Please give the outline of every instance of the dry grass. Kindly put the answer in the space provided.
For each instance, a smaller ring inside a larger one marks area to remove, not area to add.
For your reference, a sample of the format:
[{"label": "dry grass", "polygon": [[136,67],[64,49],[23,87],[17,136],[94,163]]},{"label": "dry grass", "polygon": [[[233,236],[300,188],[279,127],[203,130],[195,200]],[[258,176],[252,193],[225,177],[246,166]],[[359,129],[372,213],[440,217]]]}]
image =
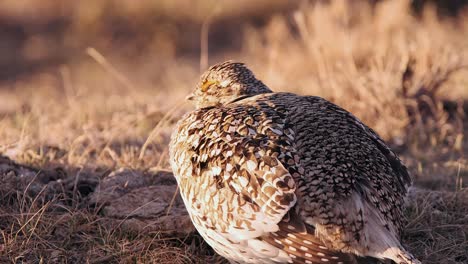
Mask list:
[{"label": "dry grass", "polygon": [[[374,8],[364,3],[350,4],[345,1],[335,1],[331,4],[304,4],[293,13],[273,15],[265,26],[244,25],[242,31],[225,32],[243,40],[242,48],[221,53],[210,53],[210,63],[230,58],[244,61],[274,90],[319,95],[348,109],[383,136],[402,156],[414,176],[419,190],[412,197],[408,211],[409,223],[404,235],[405,244],[425,263],[466,263],[468,259],[468,208],[466,183],[468,179],[466,120],[468,92],[468,18],[439,19],[433,9],[427,8],[419,20],[411,15],[406,1],[385,1]],[[119,42],[108,35],[90,43],[97,50],[83,48],[60,66],[50,65],[31,74],[2,83],[0,87],[0,153],[19,163],[48,171],[63,168],[64,178],[76,176],[76,170],[90,171],[104,178],[111,171],[121,167],[128,167],[141,171],[156,168],[168,169],[167,144],[173,124],[190,106],[180,103],[196,82],[200,72],[198,59],[179,50],[176,34],[154,30],[148,37],[143,30],[137,44]],[[29,263],[104,263],[108,262],[131,263],[163,262],[178,263],[221,261],[198,236],[175,237],[160,233],[133,233],[109,223],[99,210],[87,204],[87,195],[68,190],[45,199],[42,195],[29,196],[24,184],[17,189],[0,188],[0,262]],[[83,22],[83,10],[75,9],[78,15],[65,39],[72,42],[76,38],[84,45],[89,24]],[[34,44],[44,43],[40,35],[23,51],[27,54],[54,53],[42,44],[34,51]],[[199,39],[191,43],[198,48]],[[212,21],[212,26],[223,19]]]},{"label": "dry grass", "polygon": [[158,232],[144,233],[134,233],[115,225],[109,224],[106,219],[90,209],[74,209],[62,204],[57,199],[42,203],[19,197],[20,204],[10,204],[10,208],[3,208],[0,212],[2,242],[0,246],[0,262],[5,263],[132,263],[166,262],[171,263],[204,263],[216,259],[201,238],[189,236],[185,237],[173,237],[169,238]]}]

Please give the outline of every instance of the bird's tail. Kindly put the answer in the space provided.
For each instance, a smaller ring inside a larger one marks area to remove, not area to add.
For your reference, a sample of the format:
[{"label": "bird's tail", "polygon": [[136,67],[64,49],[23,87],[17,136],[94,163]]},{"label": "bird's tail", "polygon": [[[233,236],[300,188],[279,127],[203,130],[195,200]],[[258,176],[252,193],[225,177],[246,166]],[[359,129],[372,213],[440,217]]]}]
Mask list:
[{"label": "bird's tail", "polygon": [[386,259],[392,260],[394,263],[399,264],[421,264],[421,262],[417,259],[414,256],[401,246],[398,248],[389,248],[385,253],[384,251],[383,257]]}]

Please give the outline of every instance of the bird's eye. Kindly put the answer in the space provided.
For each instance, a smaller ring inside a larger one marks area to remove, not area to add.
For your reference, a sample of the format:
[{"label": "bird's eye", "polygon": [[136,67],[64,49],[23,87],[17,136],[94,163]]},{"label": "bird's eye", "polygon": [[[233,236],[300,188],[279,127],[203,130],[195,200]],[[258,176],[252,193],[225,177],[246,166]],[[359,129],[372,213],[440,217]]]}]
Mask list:
[{"label": "bird's eye", "polygon": [[212,85],[216,83],[214,81],[210,81],[206,80],[202,83],[201,90],[202,92],[206,92],[209,88]]}]

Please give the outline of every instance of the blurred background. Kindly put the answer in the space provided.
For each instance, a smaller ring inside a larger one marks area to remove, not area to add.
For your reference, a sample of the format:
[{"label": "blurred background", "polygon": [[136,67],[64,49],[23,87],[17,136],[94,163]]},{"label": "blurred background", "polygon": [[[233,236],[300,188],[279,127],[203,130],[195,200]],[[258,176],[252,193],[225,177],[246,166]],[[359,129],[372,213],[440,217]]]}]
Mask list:
[{"label": "blurred background", "polygon": [[[46,171],[60,169],[60,173],[46,179],[72,178],[85,169],[99,180],[104,179],[111,171],[124,167],[142,173],[150,170],[169,170],[167,146],[173,126],[182,114],[194,108],[182,100],[195,86],[200,75],[209,65],[229,59],[245,62],[272,90],[321,96],[349,110],[380,134],[398,153],[409,167],[418,188],[452,194],[465,188],[468,177],[467,153],[468,71],[468,0],[362,0],[352,1],[298,0],[294,1],[268,0],[197,0],[86,0],[74,1],[52,0],[2,0],[0,4],[0,155],[12,162]],[[411,250],[426,263],[466,263],[468,226],[457,221],[468,215],[468,205],[454,204],[450,215],[420,215],[420,204],[410,216],[415,220],[410,227],[415,231],[405,238]],[[16,252],[24,252],[24,259],[34,261],[49,254],[50,245],[45,245],[46,252],[29,252],[30,248],[43,244],[45,232],[32,238],[26,233],[23,239],[0,240],[0,255],[7,252],[10,260],[17,257]],[[84,231],[84,235],[78,235],[92,256],[109,256],[119,263],[122,239],[135,248],[139,241],[116,235],[114,231],[107,234],[111,242],[99,243],[101,234],[96,235],[94,244],[88,243],[90,234]],[[90,260],[85,252],[61,245],[60,237],[48,237],[60,251],[61,260]],[[169,254],[167,259],[185,260],[192,244],[172,243],[177,256]],[[138,255],[143,262],[161,253],[159,244]],[[436,233],[427,230],[448,223],[462,228]],[[83,198],[95,190],[97,180],[84,183]],[[24,229],[11,218],[4,230]],[[25,208],[8,206],[0,209],[20,214]],[[85,211],[84,218],[94,225],[95,212]],[[72,180],[72,197],[75,202],[78,180]],[[0,197],[12,190],[0,188]],[[128,254],[133,258],[136,253],[130,250]]]},{"label": "blurred background", "polygon": [[[42,68],[80,59],[86,48],[90,46],[124,60],[145,59],[150,62],[149,55],[165,60],[172,58],[199,58],[203,24],[209,24],[209,35],[206,40],[210,45],[208,52],[214,55],[229,51],[239,51],[245,46],[246,28],[251,27],[257,29],[264,28],[273,17],[282,15],[287,17],[302,7],[314,5],[331,4],[336,1],[319,0],[315,1],[265,1],[220,1],[206,0],[194,1],[184,0],[168,1],[164,0],[156,1],[144,0],[136,2],[129,0],[110,1],[106,0],[96,2],[90,0],[65,2],[57,0],[49,0],[41,1],[27,0],[22,2],[12,1],[1,1],[0,6],[0,21],[2,58],[0,62],[2,80],[16,78],[22,74],[29,74]],[[398,10],[409,12],[420,18],[428,7],[437,13],[438,17],[453,17],[461,14],[468,0],[415,0],[405,2],[408,10]],[[370,0],[364,10],[361,1],[350,4],[357,9],[349,14],[341,15],[358,17],[367,12],[375,13],[375,8],[380,0]],[[297,25],[290,21],[291,31]],[[342,17],[343,21],[350,18]],[[399,22],[395,16],[394,22]]]},{"label": "blurred background", "polygon": [[[1,1],[0,6],[1,57],[0,64],[0,80],[14,79],[23,74],[29,74],[51,66],[73,62],[82,58],[87,47],[93,47],[103,52],[108,56],[118,56],[119,59],[132,61],[136,59],[157,64],[161,64],[170,59],[181,58],[196,60],[200,57],[202,30],[204,24],[209,33],[206,40],[209,44],[208,52],[214,56],[230,51],[237,52],[245,48],[245,40],[249,38],[245,31],[250,27],[257,29],[265,28],[274,16],[290,17],[293,12],[307,6],[330,4],[336,5],[337,1],[281,1],[277,0],[271,1],[224,1],[204,0],[196,1],[182,0],[170,1],[162,0],[156,1],[144,0],[136,2],[130,0],[108,1],[69,1],[49,0],[41,1],[27,0],[25,1]],[[468,0],[415,0],[405,1],[405,10],[389,10],[389,12],[409,12],[420,18],[428,8],[436,12],[437,17],[454,17],[462,13]],[[369,0],[365,8],[359,0],[352,4],[345,4],[341,0],[339,5],[351,5],[357,9],[347,14],[335,14],[346,16],[341,18],[345,22],[352,16],[375,15],[378,0]],[[287,24],[292,31],[297,30],[294,20]],[[403,22],[396,19],[403,14],[395,13],[387,16],[394,16],[394,22]]]}]

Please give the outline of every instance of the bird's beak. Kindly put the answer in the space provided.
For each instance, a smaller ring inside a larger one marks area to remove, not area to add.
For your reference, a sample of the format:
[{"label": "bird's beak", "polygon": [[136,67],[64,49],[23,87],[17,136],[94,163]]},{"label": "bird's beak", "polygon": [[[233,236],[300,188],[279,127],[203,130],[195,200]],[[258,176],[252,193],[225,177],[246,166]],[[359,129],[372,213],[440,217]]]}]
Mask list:
[{"label": "bird's beak", "polygon": [[192,93],[187,96],[185,98],[186,101],[194,101],[195,99],[195,95]]}]

